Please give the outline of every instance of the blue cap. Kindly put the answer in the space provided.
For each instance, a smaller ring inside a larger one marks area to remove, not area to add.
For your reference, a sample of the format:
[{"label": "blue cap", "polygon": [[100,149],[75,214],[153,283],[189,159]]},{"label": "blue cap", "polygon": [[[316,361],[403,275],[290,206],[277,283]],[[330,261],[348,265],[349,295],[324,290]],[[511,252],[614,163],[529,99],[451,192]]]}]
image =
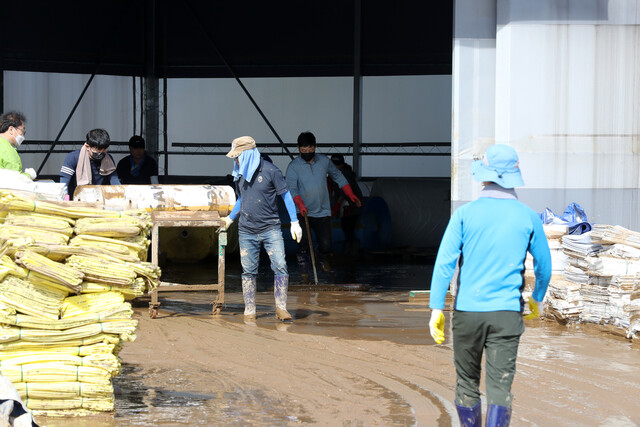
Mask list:
[{"label": "blue cap", "polygon": [[510,146],[502,144],[495,144],[487,149],[484,158],[473,163],[471,168],[473,177],[476,181],[485,182],[493,182],[504,188],[512,188],[524,185],[519,166],[518,154],[514,148]]}]

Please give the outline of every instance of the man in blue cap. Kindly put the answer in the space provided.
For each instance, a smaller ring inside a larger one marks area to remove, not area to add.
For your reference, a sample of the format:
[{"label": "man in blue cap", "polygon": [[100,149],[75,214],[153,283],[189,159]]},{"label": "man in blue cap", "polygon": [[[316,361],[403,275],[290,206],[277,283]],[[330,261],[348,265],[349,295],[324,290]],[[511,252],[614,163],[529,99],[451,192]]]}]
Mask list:
[{"label": "man in blue cap", "polygon": [[460,207],[453,213],[440,245],[432,277],[430,304],[431,309],[430,332],[436,343],[443,344],[445,318],[443,312],[446,292],[458,262],[460,266],[456,296],[453,309],[452,324],[454,360],[457,376],[455,403],[462,426],[480,426],[482,419],[479,387],[482,356],[485,349],[486,371],[487,426],[506,426],[510,423],[512,398],[511,387],[516,369],[516,359],[520,336],[525,331],[522,318],[525,260],[528,251],[534,256],[535,288],[528,304],[532,313],[525,318],[537,318],[543,309],[542,303],[551,277],[551,256],[541,220],[538,214],[518,200],[514,187],[523,186],[516,149],[503,144],[490,146],[484,158],[472,164],[473,179],[484,184],[478,199]]}]

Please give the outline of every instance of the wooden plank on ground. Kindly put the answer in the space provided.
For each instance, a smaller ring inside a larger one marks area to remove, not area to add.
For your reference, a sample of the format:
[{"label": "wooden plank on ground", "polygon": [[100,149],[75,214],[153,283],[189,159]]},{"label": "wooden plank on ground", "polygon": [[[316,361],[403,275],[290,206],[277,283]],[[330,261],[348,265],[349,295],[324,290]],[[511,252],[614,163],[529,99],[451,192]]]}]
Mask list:
[{"label": "wooden plank on ground", "polygon": [[[430,300],[430,290],[413,290],[409,292],[409,302],[411,303],[428,305]],[[453,302],[453,298],[450,292],[448,291],[445,297],[445,306],[450,306]]]}]

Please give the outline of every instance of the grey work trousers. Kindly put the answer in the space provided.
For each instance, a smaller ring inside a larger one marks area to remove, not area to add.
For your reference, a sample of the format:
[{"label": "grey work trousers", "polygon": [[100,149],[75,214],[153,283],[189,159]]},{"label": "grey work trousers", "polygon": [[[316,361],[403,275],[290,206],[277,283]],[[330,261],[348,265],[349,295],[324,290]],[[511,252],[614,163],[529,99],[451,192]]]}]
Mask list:
[{"label": "grey work trousers", "polygon": [[521,313],[512,311],[478,312],[467,312],[455,310],[453,314],[452,323],[454,358],[454,363],[457,375],[456,394],[456,402],[459,406],[474,407],[480,400],[479,386],[481,375],[481,364],[483,352],[485,349],[486,367],[486,388],[487,404],[504,406],[510,409],[513,396],[510,391],[516,370],[516,360],[520,337],[524,331],[524,325]]}]

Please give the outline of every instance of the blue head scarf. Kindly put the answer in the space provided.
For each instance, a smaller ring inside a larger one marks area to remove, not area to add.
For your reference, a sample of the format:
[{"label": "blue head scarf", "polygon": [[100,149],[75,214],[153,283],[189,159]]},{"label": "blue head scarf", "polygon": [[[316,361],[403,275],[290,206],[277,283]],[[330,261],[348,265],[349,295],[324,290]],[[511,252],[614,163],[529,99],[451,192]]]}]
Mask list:
[{"label": "blue head scarf", "polygon": [[259,152],[257,148],[252,148],[254,149],[244,151],[237,157],[239,165],[234,162],[234,168],[231,174],[236,182],[242,175],[246,181],[251,181],[252,178],[260,163],[261,157]]}]

